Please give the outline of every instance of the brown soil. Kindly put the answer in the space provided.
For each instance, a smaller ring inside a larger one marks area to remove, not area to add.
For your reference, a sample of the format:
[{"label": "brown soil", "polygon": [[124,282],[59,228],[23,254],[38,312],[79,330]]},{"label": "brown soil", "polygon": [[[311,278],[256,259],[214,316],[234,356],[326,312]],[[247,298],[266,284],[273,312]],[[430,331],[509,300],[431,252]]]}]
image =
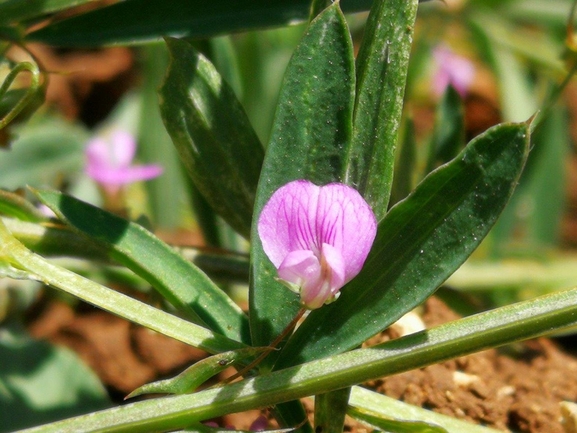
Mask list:
[{"label": "brown soil", "polygon": [[61,301],[53,301],[42,306],[28,327],[32,335],[72,349],[96,372],[113,397],[121,399],[137,387],[160,377],[178,373],[189,365],[205,357],[205,352],[136,325],[101,310],[83,304],[75,310]]},{"label": "brown soil", "polygon": [[[552,340],[542,338],[507,347],[502,350],[490,350],[386,378],[375,380],[366,385],[397,399],[441,413],[499,429],[537,433],[562,433],[560,402],[577,400],[577,358],[561,350]],[[459,317],[435,297],[425,303],[423,318],[428,328]]]}]

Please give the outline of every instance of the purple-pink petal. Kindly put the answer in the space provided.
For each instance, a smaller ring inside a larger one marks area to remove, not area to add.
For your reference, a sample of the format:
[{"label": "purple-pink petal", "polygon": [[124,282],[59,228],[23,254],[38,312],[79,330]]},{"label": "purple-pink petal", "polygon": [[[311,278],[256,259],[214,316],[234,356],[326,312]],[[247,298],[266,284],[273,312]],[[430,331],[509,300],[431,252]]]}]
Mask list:
[{"label": "purple-pink petal", "polygon": [[95,167],[91,166],[87,167],[86,172],[90,177],[100,183],[110,185],[122,185],[144,180],[148,180],[159,176],[163,171],[162,167],[155,165],[143,165],[141,166],[133,166],[119,169]]},{"label": "purple-pink petal", "polygon": [[138,181],[151,179],[160,175],[163,171],[161,167],[153,164],[149,165],[131,165],[136,151],[136,143],[134,137],[130,134],[121,130],[116,130],[107,137],[96,137],[89,141],[86,150],[86,165],[85,170],[87,175],[96,181],[108,187],[114,187]]},{"label": "purple-pink petal", "polygon": [[336,182],[320,187],[306,180],[298,180],[289,183],[278,189],[264,207],[259,218],[258,231],[264,251],[277,269],[281,279],[301,287],[301,301],[307,308],[317,308],[334,297],[343,285],[359,273],[370,250],[376,234],[376,220],[370,207],[358,192],[350,187]]},{"label": "purple-pink petal", "polygon": [[278,274],[281,279],[297,286],[301,286],[307,281],[318,281],[321,277],[321,265],[317,256],[311,250],[297,250],[289,252],[281,264],[278,268]]},{"label": "purple-pink petal", "polygon": [[433,81],[433,91],[438,95],[442,95],[449,84],[453,86],[462,97],[466,95],[473,81],[475,73],[475,68],[472,62],[466,58],[455,53],[446,46],[439,46],[434,49],[433,54],[437,69]]}]

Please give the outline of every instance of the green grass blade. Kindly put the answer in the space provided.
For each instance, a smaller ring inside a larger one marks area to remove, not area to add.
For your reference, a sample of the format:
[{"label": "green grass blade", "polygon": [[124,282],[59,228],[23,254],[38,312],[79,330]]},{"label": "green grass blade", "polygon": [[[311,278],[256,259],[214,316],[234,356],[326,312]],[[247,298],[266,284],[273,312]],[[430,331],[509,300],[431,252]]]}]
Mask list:
[{"label": "green grass blade", "polygon": [[352,390],[349,402],[350,408],[348,414],[353,417],[362,420],[362,416],[357,416],[359,411],[376,416],[416,421],[441,426],[449,433],[497,433],[502,431],[477,425],[442,414],[411,405],[384,395],[361,387],[355,386]]}]

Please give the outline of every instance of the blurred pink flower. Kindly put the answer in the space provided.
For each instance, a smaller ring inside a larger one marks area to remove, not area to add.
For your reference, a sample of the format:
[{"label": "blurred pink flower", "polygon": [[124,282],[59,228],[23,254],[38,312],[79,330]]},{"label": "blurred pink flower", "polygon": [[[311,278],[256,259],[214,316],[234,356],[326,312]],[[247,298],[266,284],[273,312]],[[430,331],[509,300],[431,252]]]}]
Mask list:
[{"label": "blurred pink flower", "polygon": [[473,63],[469,60],[455,53],[446,46],[442,45],[436,47],[433,51],[433,55],[436,66],[436,71],[433,80],[433,91],[438,96],[442,95],[449,84],[453,86],[462,97],[466,95],[472,83],[475,73],[475,68]]},{"label": "blurred pink flower", "polygon": [[109,192],[115,192],[119,190],[122,185],[138,181],[151,179],[158,176],[163,172],[162,167],[155,165],[132,165],[136,150],[136,142],[134,137],[130,134],[124,131],[116,130],[107,137],[95,137],[89,141],[85,152],[86,158],[86,162],[85,171],[87,175],[100,184]]},{"label": "blurred pink flower", "polygon": [[370,250],[376,234],[376,219],[369,205],[355,189],[340,183],[333,183],[322,187],[305,180],[297,180],[284,185],[275,192],[263,209],[258,222],[258,231],[265,253],[277,269],[279,278],[290,288],[300,294],[303,306],[309,309],[315,309],[334,300],[342,287],[359,273]]}]

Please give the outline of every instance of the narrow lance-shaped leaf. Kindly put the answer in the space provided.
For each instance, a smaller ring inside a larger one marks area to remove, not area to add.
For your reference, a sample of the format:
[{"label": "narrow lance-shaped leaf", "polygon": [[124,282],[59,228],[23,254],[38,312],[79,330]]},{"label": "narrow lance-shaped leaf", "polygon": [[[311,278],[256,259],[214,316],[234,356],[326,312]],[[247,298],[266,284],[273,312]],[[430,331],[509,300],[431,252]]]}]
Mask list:
[{"label": "narrow lance-shaped leaf", "polygon": [[110,252],[111,257],[124,265],[146,280],[165,298],[190,319],[195,319],[211,329],[237,341],[248,341],[248,337],[242,333],[247,331],[246,317],[237,305],[198,268],[141,226],[128,221],[69,196],[53,191],[36,191],[38,198],[56,213],[60,219],[68,224],[74,229],[96,241]]},{"label": "narrow lance-shaped leaf", "polygon": [[5,0],[0,5],[0,24],[14,23],[18,21],[21,22],[28,19],[41,17],[45,15],[93,1],[94,0],[28,0],[24,2],[17,0]]},{"label": "narrow lance-shaped leaf", "polygon": [[437,108],[434,129],[430,144],[428,158],[426,168],[426,173],[428,173],[438,166],[451,160],[462,148],[465,144],[465,136],[464,109],[461,96],[453,86],[449,85],[446,89],[440,102]]},{"label": "narrow lance-shaped leaf", "polygon": [[169,38],[166,42],[170,52],[170,64],[166,78],[160,90],[160,105],[162,118],[185,167],[198,189],[213,208],[236,230],[245,237],[249,238],[255,195],[264,154],[264,150],[245,113],[232,90],[222,79],[211,63],[187,42]]},{"label": "narrow lance-shaped leaf", "polygon": [[349,402],[349,409],[348,414],[357,419],[356,412],[361,410],[365,413],[369,413],[381,418],[389,418],[416,421],[429,424],[441,426],[450,433],[498,433],[502,431],[479,425],[475,425],[470,422],[456,418],[452,416],[442,414],[401,401],[378,392],[367,389],[356,385],[352,390]]},{"label": "narrow lance-shaped leaf", "polygon": [[282,368],[344,351],[353,348],[383,329],[422,302],[466,260],[491,228],[512,194],[526,160],[529,148],[529,124],[505,124],[494,127],[471,142],[454,160],[438,169],[425,178],[411,195],[391,209],[379,226],[375,242],[363,269],[359,275],[343,288],[341,297],[332,304],[313,311],[288,342],[280,356],[278,368]]},{"label": "narrow lance-shaped leaf", "polygon": [[[12,235],[0,218],[0,260],[28,274],[28,277],[64,291],[88,303],[96,306],[135,323],[143,326],[177,340],[212,353],[217,353],[244,348],[243,344],[213,332],[205,328],[153,307],[116,291],[103,286],[61,267],[51,263],[42,257],[29,251],[16,239]],[[4,271],[0,266],[0,272]]]},{"label": "narrow lance-shaped leaf", "polygon": [[448,433],[447,430],[439,426],[433,424],[420,421],[415,421],[401,420],[381,417],[365,410],[353,408],[349,410],[349,415],[371,426],[376,429],[383,431],[392,431],[396,433]]},{"label": "narrow lance-shaped leaf", "polygon": [[[203,38],[234,32],[277,26],[284,26],[307,20],[310,10],[311,0],[277,0],[273,2],[269,0],[213,0],[209,2],[205,0],[188,0],[181,2],[158,0],[133,0],[126,2],[121,2],[55,23],[27,35],[27,40],[34,40],[60,46],[95,46],[109,44],[134,44],[161,38],[167,35]],[[342,0],[343,10],[350,12],[367,11],[373,0]]]},{"label": "narrow lance-shaped leaf", "polygon": [[[264,205],[278,188],[295,179],[308,179],[319,185],[342,180],[344,150],[349,143],[351,134],[354,79],[353,51],[349,32],[343,15],[339,8],[338,3],[334,3],[313,20],[287,66],[272,132],[259,184],[255,208],[255,223]],[[298,297],[275,280],[276,270],[263,251],[261,243],[257,236],[253,236],[252,249],[252,268],[250,321],[254,345],[268,345],[293,318],[299,308]]]},{"label": "narrow lance-shaped leaf", "polygon": [[125,399],[131,398],[145,394],[182,394],[191,393],[198,387],[210,378],[236,363],[259,354],[260,352],[267,351],[269,348],[254,348],[250,348],[242,349],[220,353],[209,357],[197,362],[176,376],[171,378],[149,383],[141,386],[130,393]]},{"label": "narrow lance-shaped leaf", "polygon": [[47,217],[40,212],[34,205],[18,194],[2,190],[0,190],[0,214],[12,216],[22,221],[39,222],[47,220]]},{"label": "narrow lance-shaped leaf", "polygon": [[365,33],[357,59],[357,84],[354,116],[353,143],[347,156],[345,182],[358,190],[372,207],[379,222],[387,210],[393,179],[393,170],[397,137],[401,119],[414,24],[417,10],[418,0],[379,0],[374,3],[369,16]]}]

